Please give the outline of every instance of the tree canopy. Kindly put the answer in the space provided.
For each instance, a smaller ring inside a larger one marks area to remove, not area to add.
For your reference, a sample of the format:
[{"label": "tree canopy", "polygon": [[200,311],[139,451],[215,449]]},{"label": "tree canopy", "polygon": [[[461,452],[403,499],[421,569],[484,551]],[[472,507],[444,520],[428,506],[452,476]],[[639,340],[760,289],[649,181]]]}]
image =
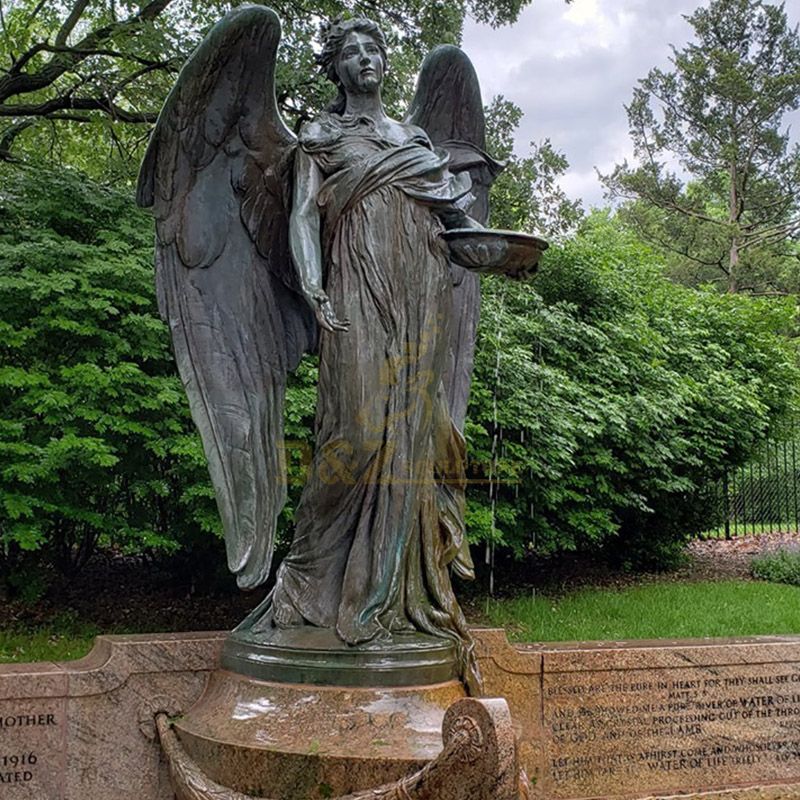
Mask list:
[{"label": "tree canopy", "polygon": [[722,284],[728,291],[781,292],[787,288],[785,256],[797,256],[791,244],[800,233],[800,144],[790,148],[788,131],[782,124],[785,113],[800,107],[800,41],[797,26],[791,27],[783,5],[771,5],[760,0],[714,0],[687,17],[694,31],[694,40],[681,49],[673,48],[673,70],[652,69],[639,83],[627,111],[637,164],[620,164],[604,180],[611,197],[632,200],[623,209],[624,216],[645,239],[675,254],[680,273],[696,282],[710,281]]},{"label": "tree canopy", "polygon": [[[214,22],[230,7],[224,0],[189,4],[175,0],[103,0],[94,4],[84,0],[16,0],[9,8],[0,3],[0,159],[46,152],[50,160],[71,163],[95,174],[129,177],[137,167],[143,144],[182,63]],[[495,26],[514,21],[527,0],[459,0],[449,3],[427,0],[318,0],[313,9],[284,0],[270,2],[283,22],[283,40],[279,55],[279,103],[290,124],[297,124],[328,100],[331,89],[317,71],[313,57],[322,21],[340,15],[360,14],[375,18],[386,31],[392,48],[392,66],[388,79],[387,101],[395,106],[409,97],[421,58],[434,44],[459,41],[466,13]]]}]

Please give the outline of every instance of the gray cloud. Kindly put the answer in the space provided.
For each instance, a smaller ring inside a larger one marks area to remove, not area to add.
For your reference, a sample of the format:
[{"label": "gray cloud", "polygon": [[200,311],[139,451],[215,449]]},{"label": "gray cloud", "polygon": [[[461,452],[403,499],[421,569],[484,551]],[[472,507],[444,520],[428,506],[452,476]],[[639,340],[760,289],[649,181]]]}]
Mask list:
[{"label": "gray cloud", "polygon": [[[569,6],[561,0],[534,0],[514,26],[496,30],[470,22],[466,27],[463,46],[477,67],[486,101],[498,93],[515,102],[525,113],[517,137],[517,152],[526,153],[529,142],[547,137],[566,154],[572,168],[563,183],[573,197],[582,197],[586,206],[603,203],[602,188],[595,176],[594,167],[606,171],[631,153],[625,105],[630,101],[634,86],[653,66],[668,67],[672,44],[680,49],[691,38],[691,28],[683,17],[699,5],[698,0],[576,0]],[[800,115],[794,114],[795,129],[800,128]]]}]

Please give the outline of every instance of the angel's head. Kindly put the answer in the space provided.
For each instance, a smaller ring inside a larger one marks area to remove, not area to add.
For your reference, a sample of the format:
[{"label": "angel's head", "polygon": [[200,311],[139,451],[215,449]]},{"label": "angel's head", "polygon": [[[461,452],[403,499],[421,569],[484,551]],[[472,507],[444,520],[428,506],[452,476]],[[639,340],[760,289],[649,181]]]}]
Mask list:
[{"label": "angel's head", "polygon": [[365,18],[358,18],[343,21],[335,19],[325,30],[323,48],[317,59],[323,73],[339,88],[339,97],[343,98],[347,92],[371,92],[380,88],[386,68],[387,56],[385,37],[375,22]]}]

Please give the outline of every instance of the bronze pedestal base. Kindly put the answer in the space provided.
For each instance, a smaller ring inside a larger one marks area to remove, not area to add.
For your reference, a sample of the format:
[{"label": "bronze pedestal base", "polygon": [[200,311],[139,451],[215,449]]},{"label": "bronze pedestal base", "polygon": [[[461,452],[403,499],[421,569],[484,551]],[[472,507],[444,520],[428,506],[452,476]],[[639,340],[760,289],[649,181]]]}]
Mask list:
[{"label": "bronze pedestal base", "polygon": [[427,686],[454,680],[458,677],[456,646],[453,641],[419,633],[395,634],[388,640],[354,646],[344,643],[333,630],[306,626],[286,629],[273,629],[267,633],[253,634],[246,630],[232,632],[224,643],[221,664],[223,669],[265,681],[299,683],[323,686],[382,687]]}]

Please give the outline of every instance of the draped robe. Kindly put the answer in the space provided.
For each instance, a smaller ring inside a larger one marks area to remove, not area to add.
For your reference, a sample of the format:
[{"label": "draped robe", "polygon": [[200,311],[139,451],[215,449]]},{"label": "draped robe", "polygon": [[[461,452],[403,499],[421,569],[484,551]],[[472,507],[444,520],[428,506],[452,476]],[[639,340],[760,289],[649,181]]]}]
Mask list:
[{"label": "draped robe", "polygon": [[454,639],[458,646],[462,676],[474,688],[478,681],[469,631],[450,584],[449,565],[464,556],[464,441],[449,415],[441,378],[446,370],[452,310],[452,278],[441,220],[469,199],[469,174],[454,176],[447,169],[448,156],[435,150],[419,128],[400,146],[381,135],[370,118],[328,114],[307,125],[300,133],[299,146],[314,160],[324,179],[317,198],[321,216],[325,290],[337,315],[350,321],[349,331],[321,332],[315,456],[296,514],[294,542],[278,571],[276,585],[264,605],[244,623],[254,631],[307,624],[334,629],[344,642],[358,644],[413,630]]}]

